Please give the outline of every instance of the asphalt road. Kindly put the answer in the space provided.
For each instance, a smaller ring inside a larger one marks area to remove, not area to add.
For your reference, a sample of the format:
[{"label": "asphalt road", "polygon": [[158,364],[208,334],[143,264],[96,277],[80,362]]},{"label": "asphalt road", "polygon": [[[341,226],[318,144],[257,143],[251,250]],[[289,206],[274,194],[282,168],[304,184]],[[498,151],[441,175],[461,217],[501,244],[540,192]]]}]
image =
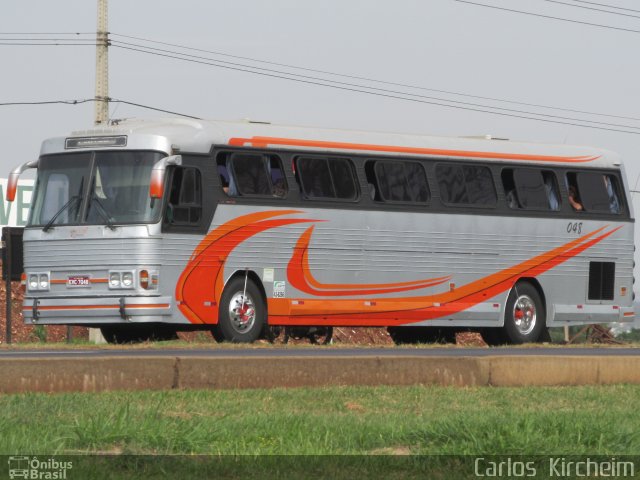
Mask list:
[{"label": "asphalt road", "polygon": [[267,357],[271,358],[310,357],[324,358],[331,357],[464,357],[513,356],[640,356],[640,348],[610,347],[572,348],[548,348],[544,347],[534,348],[503,347],[499,348],[336,348],[319,347],[299,348],[269,347],[247,348],[213,348],[184,349],[164,348],[143,349],[139,348],[79,349],[15,349],[0,349],[0,359],[17,358],[94,358],[117,357],[207,357],[211,358],[222,357]]}]

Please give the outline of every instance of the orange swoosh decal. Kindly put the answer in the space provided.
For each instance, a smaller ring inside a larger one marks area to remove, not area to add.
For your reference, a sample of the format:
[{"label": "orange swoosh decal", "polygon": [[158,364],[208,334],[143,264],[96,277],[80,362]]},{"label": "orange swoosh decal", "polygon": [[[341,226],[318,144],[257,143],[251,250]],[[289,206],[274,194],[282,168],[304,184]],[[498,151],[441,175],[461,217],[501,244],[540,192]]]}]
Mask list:
[{"label": "orange swoosh decal", "polygon": [[[276,316],[283,316],[287,323],[293,325],[328,325],[341,326],[360,325],[379,326],[400,325],[423,321],[454,314],[486,301],[510,289],[521,277],[535,277],[572,258],[618,231],[621,227],[602,233],[608,227],[604,227],[549,251],[518,264],[463,286],[451,292],[419,297],[376,299],[365,306],[362,300],[325,300],[303,299],[300,305],[294,306],[287,305],[280,299],[269,299],[270,312]],[[276,317],[272,324],[280,323]]]},{"label": "orange swoosh decal", "polygon": [[273,219],[273,217],[298,213],[303,213],[295,210],[284,210],[252,213],[232,220],[211,231],[195,249],[187,266],[180,276],[176,285],[175,295],[178,307],[188,320],[194,323],[218,323],[218,302],[222,294],[224,283],[222,274],[224,265],[228,256],[240,243],[257,234],[269,229],[292,224],[315,222],[320,220],[300,219]]},{"label": "orange swoosh decal", "polygon": [[264,148],[270,145],[278,145],[315,148],[382,152],[389,153],[414,154],[454,157],[489,159],[499,159],[527,161],[570,163],[584,163],[596,160],[601,156],[557,156],[492,152],[467,151],[457,150],[410,147],[342,142],[337,142],[313,140],[255,136],[250,138],[241,138],[237,137],[229,139],[229,145],[236,146],[250,145],[257,148]]},{"label": "orange swoosh decal", "polygon": [[311,226],[302,234],[294,248],[294,253],[287,267],[287,277],[291,286],[303,292],[317,296],[354,296],[384,294],[416,290],[439,285],[448,281],[453,277],[449,276],[404,282],[381,284],[323,284],[317,281],[312,275],[308,259],[308,253],[311,236],[315,227]]}]

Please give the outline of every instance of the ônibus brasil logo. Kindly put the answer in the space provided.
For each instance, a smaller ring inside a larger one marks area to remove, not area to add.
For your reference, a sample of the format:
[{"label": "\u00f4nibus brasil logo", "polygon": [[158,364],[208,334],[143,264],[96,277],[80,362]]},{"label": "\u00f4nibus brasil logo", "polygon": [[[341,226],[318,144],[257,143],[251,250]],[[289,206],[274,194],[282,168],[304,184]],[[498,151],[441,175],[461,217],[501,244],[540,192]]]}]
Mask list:
[{"label": "\u00f4nibus brasil logo", "polygon": [[68,461],[60,461],[53,458],[49,458],[42,460],[35,456],[10,456],[8,460],[9,476],[10,479],[61,480],[67,479],[67,471],[72,468],[72,462]]}]

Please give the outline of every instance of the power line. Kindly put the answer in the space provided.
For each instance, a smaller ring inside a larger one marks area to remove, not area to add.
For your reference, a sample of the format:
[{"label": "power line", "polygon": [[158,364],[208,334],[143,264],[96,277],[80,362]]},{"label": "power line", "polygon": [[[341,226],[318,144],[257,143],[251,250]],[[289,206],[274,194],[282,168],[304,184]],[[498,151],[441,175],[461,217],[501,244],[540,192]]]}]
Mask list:
[{"label": "power line", "polygon": [[6,102],[0,103],[0,106],[11,106],[34,105],[42,105],[59,104],[74,105],[86,103],[95,101],[95,99],[84,99],[80,100],[64,100],[42,101],[34,101],[12,102]]},{"label": "power line", "polygon": [[0,32],[0,35],[91,35],[95,36],[95,32]]},{"label": "power line", "polygon": [[594,11],[602,12],[614,15],[636,18],[640,18],[640,16],[636,15],[618,12],[614,12],[609,10],[598,8],[572,4],[570,3],[558,0],[541,0],[550,3],[559,4],[576,8],[584,9]]},{"label": "power line", "polygon": [[[10,102],[1,102],[0,106],[28,106],[51,105],[57,104],[70,105],[76,105],[93,102],[97,100],[93,98],[91,99],[69,100],[32,101]],[[124,104],[141,108],[184,117],[200,120],[202,118],[169,110],[163,109],[121,99],[108,99],[109,104],[110,103]]]},{"label": "power line", "polygon": [[[329,82],[333,84],[370,90],[397,95],[409,96],[434,101],[452,103],[471,107],[488,108],[505,112],[537,116],[549,118],[581,122],[612,127],[616,127],[632,129],[640,129],[640,127],[598,121],[579,118],[568,117],[506,108],[489,105],[446,99],[393,90],[384,89],[380,88],[346,82],[341,82],[329,79],[297,74],[279,70],[267,69],[237,63],[211,59],[204,57],[175,52],[164,49],[160,49],[122,42],[116,42],[113,46],[119,46],[126,45],[137,51],[144,53],[155,53],[149,50],[155,50],[156,52],[169,53],[170,58],[184,59],[182,57],[188,57],[212,62],[212,66],[230,65],[234,67],[242,67],[242,69],[251,69],[248,73],[258,73],[253,70],[262,71],[280,75],[287,75],[289,80],[297,80],[289,76],[293,76],[314,81]],[[147,50],[140,50],[133,47],[139,47]],[[181,57],[175,57],[172,55],[178,55]]]},{"label": "power line", "polygon": [[640,30],[630,29],[619,27],[576,20],[559,17],[548,15],[540,14],[491,5],[465,0],[451,0],[453,1],[466,4],[515,13],[549,19],[584,25],[607,29],[622,31],[633,33],[640,33]]},{"label": "power line", "polygon": [[[640,117],[634,117],[610,114],[581,110],[558,107],[540,104],[470,94],[446,90],[430,88],[411,84],[387,81],[361,76],[347,74],[324,70],[302,67],[290,64],[274,62],[250,57],[234,55],[223,52],[198,48],[177,44],[153,40],[145,38],[115,33],[111,33],[112,36],[138,40],[144,42],[172,47],[187,50],[200,52],[259,63],[309,72],[329,75],[374,83],[413,89],[463,97],[492,101],[524,106],[576,113],[635,121],[640,121]],[[155,49],[152,47],[148,47],[145,46],[141,48]],[[174,52],[181,55],[185,54]],[[126,44],[126,42],[120,42]]]},{"label": "power line", "polygon": [[[114,43],[114,47],[138,52],[200,64],[208,65],[230,70],[239,71],[274,78],[278,78],[296,82],[361,93],[382,97],[397,99],[418,103],[434,105],[444,107],[517,118],[567,125],[639,135],[640,132],[621,129],[612,124],[612,128],[594,126],[574,122],[603,123],[586,120],[564,121],[532,117],[527,115],[535,115],[544,116],[546,115],[527,112],[520,114],[498,112],[486,109],[498,109],[498,107],[482,106],[475,108],[449,104],[444,102],[453,102],[449,100],[433,101],[424,100],[417,98],[409,98],[403,95],[416,96],[408,93],[387,91],[388,93],[373,92],[369,90],[382,90],[369,87],[357,85],[353,87],[335,84],[325,79],[314,79],[294,78],[290,76],[262,71],[256,71],[256,67],[245,68],[222,64],[217,61],[189,58],[130,47]],[[637,127],[623,125],[622,128],[636,129]]]},{"label": "power line", "polygon": [[53,43],[49,42],[50,43],[21,42],[17,43],[11,42],[7,42],[0,40],[0,45],[7,46],[95,46],[97,43],[56,43],[58,42]]},{"label": "power line", "polygon": [[108,103],[116,103],[129,105],[141,108],[170,114],[198,120],[202,120],[202,118],[173,111],[162,109],[141,104],[123,100],[115,99],[110,99]]},{"label": "power line", "polygon": [[[370,82],[444,94],[510,104],[590,115],[636,121],[640,121],[640,118],[558,107],[503,99],[430,88],[402,83],[384,81],[367,77],[349,75],[323,70],[300,67],[294,65],[267,61],[250,57],[233,55],[222,52],[203,49],[165,42],[157,41],[146,38],[114,33],[113,36],[139,40],[144,42],[169,46],[181,49],[201,52],[245,60],[304,71],[318,73]],[[194,58],[221,62],[225,61],[164,50],[125,42],[120,42],[125,45],[170,53],[178,55],[190,56]],[[406,92],[391,92],[448,102],[466,104],[473,106],[487,106],[434,97],[426,97]],[[259,67],[231,63],[235,65],[255,69],[261,69]],[[300,76],[296,73],[275,71],[274,72],[289,75]],[[605,122],[595,122],[583,119],[570,119],[572,120],[608,124]],[[522,112],[524,113],[542,116],[547,115],[535,112]],[[520,114],[521,110],[503,109],[507,111],[513,111]],[[361,88],[367,88],[374,89],[375,87],[356,85]],[[488,106],[488,108],[501,109],[500,107]],[[95,43],[81,45],[90,46],[95,46]],[[0,45],[13,45],[4,43],[0,40]],[[329,79],[321,79],[325,81],[336,82]],[[45,33],[39,34],[30,33],[34,35],[46,35]],[[34,43],[30,43],[27,45],[40,45]],[[628,126],[622,126],[626,128],[636,128]],[[49,39],[53,40],[65,40],[63,39]],[[69,33],[66,35],[75,35]],[[611,124],[617,126],[621,125]]]},{"label": "power line", "polygon": [[604,4],[585,0],[573,0],[574,2],[579,3],[588,4],[607,7],[610,8],[626,11],[637,12],[635,13],[640,13],[640,10],[622,7],[617,6],[608,4]]}]

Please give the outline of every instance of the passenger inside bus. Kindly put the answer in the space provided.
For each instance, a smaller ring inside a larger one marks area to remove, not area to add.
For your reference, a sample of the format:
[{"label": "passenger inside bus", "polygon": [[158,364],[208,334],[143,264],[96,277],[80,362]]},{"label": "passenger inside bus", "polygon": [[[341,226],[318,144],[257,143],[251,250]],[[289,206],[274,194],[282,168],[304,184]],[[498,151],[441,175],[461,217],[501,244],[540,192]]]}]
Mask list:
[{"label": "passenger inside bus", "polygon": [[616,193],[609,175],[604,174],[603,177],[604,184],[609,198],[609,206],[610,212],[616,214],[620,213],[620,204]]},{"label": "passenger inside bus", "polygon": [[583,207],[579,199],[577,188],[573,185],[569,185],[568,189],[569,195],[569,201],[571,205],[575,211],[582,211]]},{"label": "passenger inside bus", "polygon": [[556,183],[554,179],[554,175],[550,172],[543,172],[544,183],[549,202],[549,208],[554,211],[559,210],[560,206],[557,193],[556,187]]}]

